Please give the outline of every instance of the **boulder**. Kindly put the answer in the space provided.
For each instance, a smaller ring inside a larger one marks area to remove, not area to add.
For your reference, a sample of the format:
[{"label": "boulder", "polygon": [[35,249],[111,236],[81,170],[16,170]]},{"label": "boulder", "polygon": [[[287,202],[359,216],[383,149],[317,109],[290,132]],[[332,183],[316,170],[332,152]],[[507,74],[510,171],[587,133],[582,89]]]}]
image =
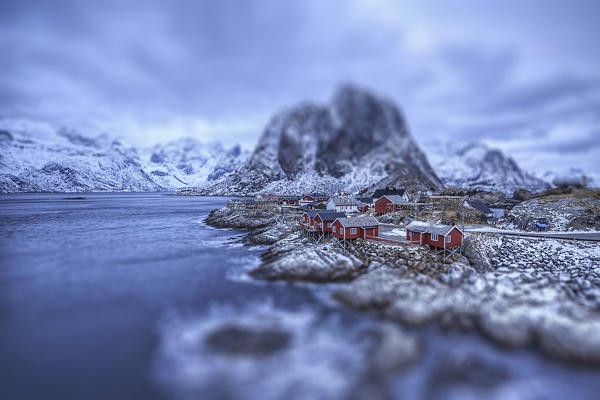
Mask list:
[{"label": "boulder", "polygon": [[526,189],[521,188],[514,191],[513,195],[513,199],[520,201],[526,201],[532,199],[534,196],[532,192]]}]

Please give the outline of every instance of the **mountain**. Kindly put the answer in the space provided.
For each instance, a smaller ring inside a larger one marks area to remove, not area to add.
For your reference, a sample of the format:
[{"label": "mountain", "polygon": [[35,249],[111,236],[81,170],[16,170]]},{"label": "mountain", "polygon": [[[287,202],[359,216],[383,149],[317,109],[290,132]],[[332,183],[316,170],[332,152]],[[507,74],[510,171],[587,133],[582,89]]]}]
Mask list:
[{"label": "mountain", "polygon": [[401,112],[393,102],[379,97],[365,89],[350,85],[344,85],[337,90],[329,104],[303,103],[276,113],[267,125],[248,161],[221,182],[202,191],[203,194],[234,195],[250,195],[258,193],[269,193],[286,194],[312,192],[371,192],[382,186],[414,185],[429,188],[441,188],[441,183],[429,164],[425,155],[415,143],[407,128]]},{"label": "mountain", "polygon": [[588,175],[580,168],[571,167],[566,170],[561,172],[551,171],[547,171],[536,176],[541,179],[550,185],[556,188],[557,183],[566,182],[577,184],[582,184],[585,176],[585,182],[587,187],[597,187],[597,183],[593,176]]},{"label": "mountain", "polygon": [[57,129],[50,125],[19,121],[5,121],[0,121],[0,192],[77,192],[100,191],[153,191],[178,189],[191,185],[199,187],[216,183],[223,179],[245,160],[247,153],[241,151],[239,147],[225,149],[219,144],[204,144],[192,139],[183,139],[147,149],[137,149],[103,135],[93,137],[85,136],[72,129],[62,128]]},{"label": "mountain", "polygon": [[219,141],[206,144],[191,138],[184,138],[164,144],[158,144],[151,148],[143,149],[139,151],[140,162],[143,170],[148,173],[153,181],[163,187],[173,189],[188,187],[203,187],[220,181],[236,169],[248,156],[248,151],[242,151],[239,145],[226,150]]},{"label": "mountain", "polygon": [[443,143],[429,149],[428,154],[436,172],[446,186],[493,191],[512,192],[519,188],[525,188],[534,191],[540,191],[547,187],[547,183],[522,170],[512,158],[506,156],[499,149],[493,149],[482,143],[475,142],[465,144]]}]

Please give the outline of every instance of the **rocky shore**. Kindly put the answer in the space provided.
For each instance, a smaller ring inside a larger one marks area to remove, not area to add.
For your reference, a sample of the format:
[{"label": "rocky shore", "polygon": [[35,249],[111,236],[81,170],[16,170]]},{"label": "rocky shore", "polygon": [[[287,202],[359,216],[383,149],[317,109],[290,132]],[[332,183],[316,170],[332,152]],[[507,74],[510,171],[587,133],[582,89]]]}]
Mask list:
[{"label": "rocky shore", "polygon": [[535,198],[526,200],[512,208],[499,222],[498,226],[511,229],[536,230],[535,221],[541,219],[546,220],[550,230],[559,231],[600,230],[600,189],[573,189],[564,193],[557,193],[543,194]]},{"label": "rocky shore", "polygon": [[268,280],[297,280],[317,282],[347,282],[333,292],[334,299],[354,308],[378,314],[388,319],[411,325],[438,324],[446,328],[478,331],[500,344],[512,347],[536,347],[555,358],[585,364],[600,365],[600,246],[595,244],[496,236],[482,234],[465,236],[465,255],[456,255],[445,261],[431,250],[418,246],[402,247],[360,240],[344,250],[330,238],[316,244],[303,237],[298,228],[297,216],[277,216],[252,210],[249,214],[224,207],[211,213],[206,222],[212,226],[249,229],[249,234],[243,239],[244,243],[270,245],[262,256],[262,264],[250,273],[254,278]]}]

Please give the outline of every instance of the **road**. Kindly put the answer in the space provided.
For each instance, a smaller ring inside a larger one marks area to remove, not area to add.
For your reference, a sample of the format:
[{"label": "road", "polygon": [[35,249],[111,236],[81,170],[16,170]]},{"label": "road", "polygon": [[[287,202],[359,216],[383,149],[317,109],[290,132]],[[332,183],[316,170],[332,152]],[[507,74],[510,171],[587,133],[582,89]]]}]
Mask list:
[{"label": "road", "polygon": [[465,231],[469,233],[487,233],[523,237],[546,238],[569,240],[594,241],[600,241],[600,232],[533,232],[513,231],[490,228],[491,227],[475,226],[465,226]]},{"label": "road", "polygon": [[[487,233],[503,235],[524,237],[545,238],[568,240],[595,241],[600,242],[600,232],[533,232],[515,231],[492,228],[493,227],[478,225],[465,225],[465,231],[468,233]],[[395,229],[404,229],[399,226],[385,223],[380,225],[380,235],[392,239],[404,239],[405,235],[398,235],[390,232]]]}]

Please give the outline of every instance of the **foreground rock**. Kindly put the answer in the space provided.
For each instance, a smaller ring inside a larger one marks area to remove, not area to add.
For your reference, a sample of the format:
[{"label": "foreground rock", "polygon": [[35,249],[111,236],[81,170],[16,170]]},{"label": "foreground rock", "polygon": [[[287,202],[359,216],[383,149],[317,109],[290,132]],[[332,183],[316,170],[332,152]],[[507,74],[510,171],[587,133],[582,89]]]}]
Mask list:
[{"label": "foreground rock", "polygon": [[321,244],[314,244],[301,239],[301,233],[296,233],[278,242],[262,255],[263,263],[250,273],[253,277],[266,280],[295,280],[319,282],[349,281],[365,271],[366,265],[362,259],[352,254],[342,252],[331,240]]},{"label": "foreground rock", "polygon": [[288,347],[291,340],[290,334],[280,329],[274,328],[256,327],[237,324],[221,326],[208,334],[205,338],[205,342],[209,348],[215,351],[231,355],[244,355],[258,357],[269,355],[283,350]]},{"label": "foreground rock", "polygon": [[157,362],[160,373],[160,382],[168,388],[175,398],[205,398],[208,392],[211,398],[274,399],[340,399],[360,398],[380,400],[392,398],[394,380],[399,371],[419,360],[421,352],[420,344],[416,337],[395,323],[362,319],[349,323],[333,313],[320,313],[315,310],[301,307],[297,309],[280,308],[268,302],[252,302],[240,307],[212,307],[200,318],[190,315],[173,316],[161,328]]},{"label": "foreground rock", "polygon": [[388,263],[369,268],[368,272],[334,293],[335,298],[356,308],[376,311],[387,317],[409,324],[420,324],[438,322],[445,326],[480,330],[499,343],[510,346],[536,345],[554,357],[583,363],[600,364],[600,337],[593,332],[600,332],[600,246],[585,244],[530,240],[505,237],[481,237],[470,242],[471,252],[481,256],[470,261],[459,260],[450,264],[424,265],[412,262],[399,266]]},{"label": "foreground rock", "polygon": [[275,223],[276,221],[276,216],[271,212],[259,210],[250,210],[242,212],[229,207],[228,205],[219,209],[212,210],[209,215],[205,220],[208,225],[219,228],[250,229],[264,228]]}]

